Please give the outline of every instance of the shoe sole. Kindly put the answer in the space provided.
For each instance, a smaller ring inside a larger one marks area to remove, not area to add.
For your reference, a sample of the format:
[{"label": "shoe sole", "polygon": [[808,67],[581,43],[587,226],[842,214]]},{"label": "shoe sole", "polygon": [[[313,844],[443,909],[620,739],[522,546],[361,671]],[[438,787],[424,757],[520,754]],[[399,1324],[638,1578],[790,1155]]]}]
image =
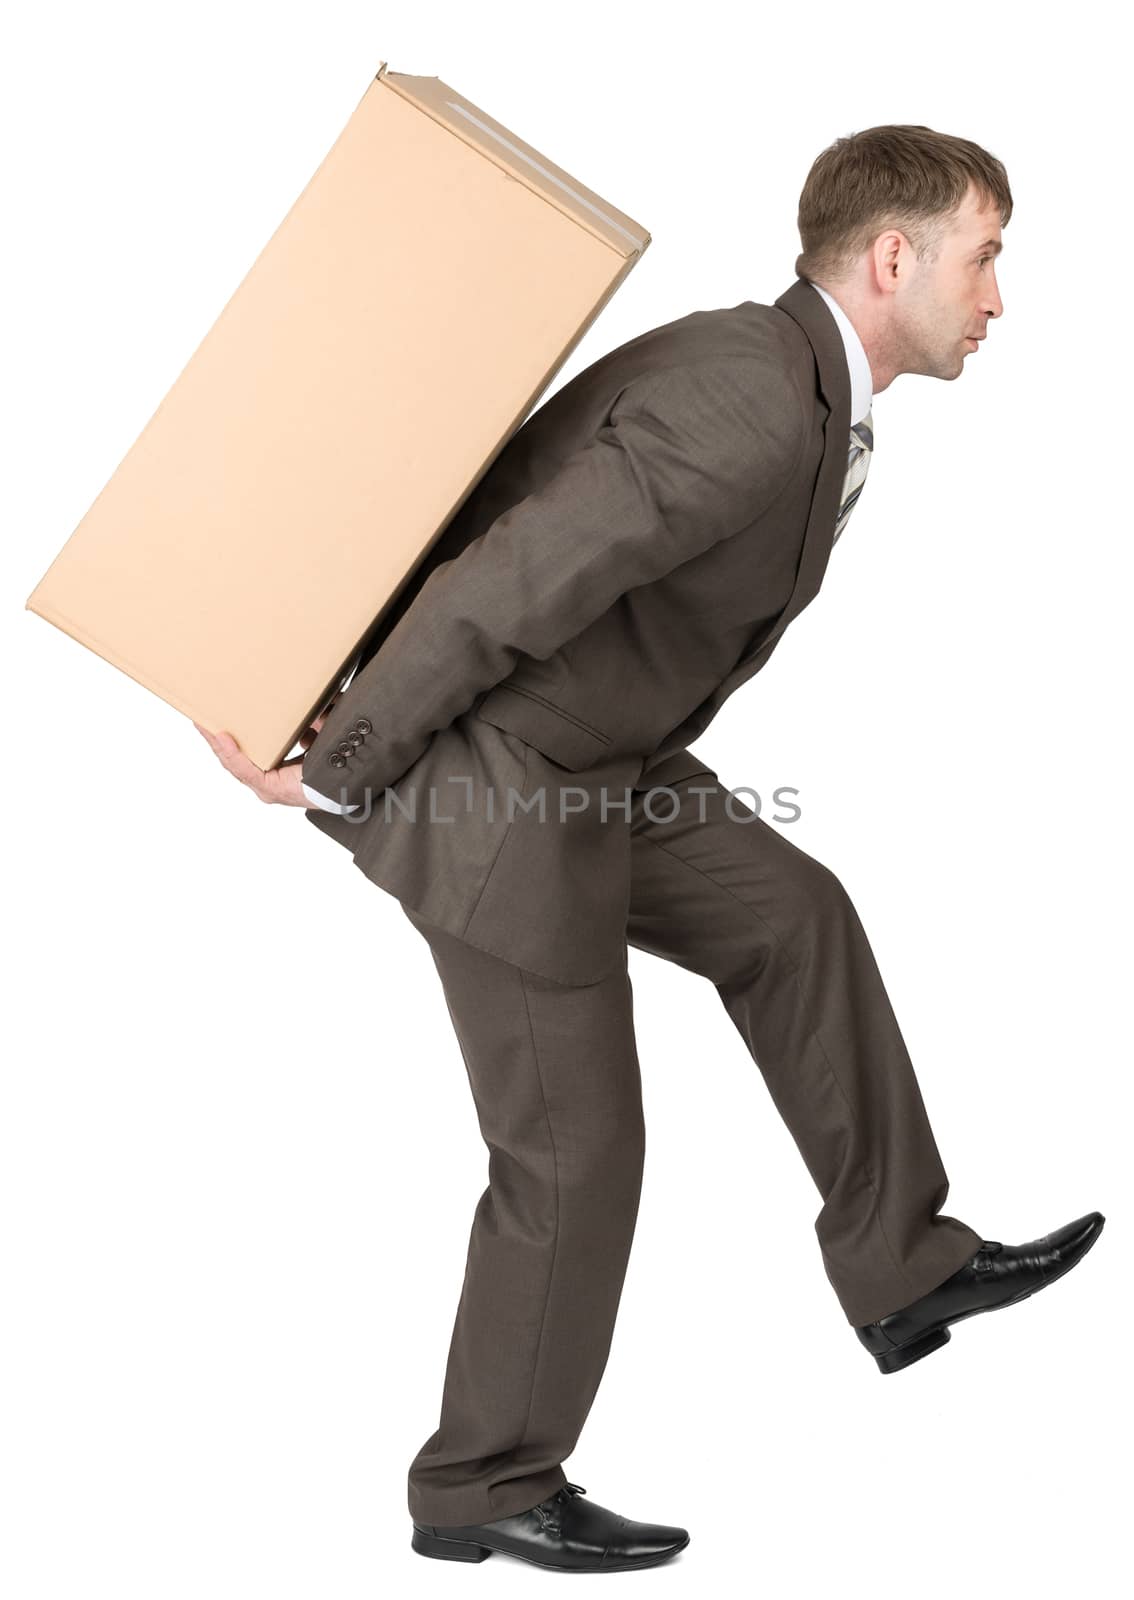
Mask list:
[{"label": "shoe sole", "polygon": [[949,1341],[951,1326],[972,1316],[997,1310],[1016,1304],[1049,1287],[1081,1262],[1100,1237],[1106,1222],[1095,1231],[1082,1251],[1072,1260],[1042,1282],[994,1305],[975,1307],[963,1312],[892,1351],[875,1356],[880,1372],[887,1374],[902,1370],[938,1349]]},{"label": "shoe sole", "polygon": [[494,1554],[504,1554],[546,1569],[569,1572],[607,1572],[631,1570],[660,1564],[683,1550],[689,1544],[689,1535],[680,1543],[654,1555],[613,1565],[596,1567],[579,1567],[561,1566],[556,1563],[541,1561],[517,1551],[496,1546],[489,1546],[476,1542],[450,1539],[426,1533],[415,1525],[411,1538],[411,1546],[417,1553],[438,1559],[468,1562],[479,1562]]}]

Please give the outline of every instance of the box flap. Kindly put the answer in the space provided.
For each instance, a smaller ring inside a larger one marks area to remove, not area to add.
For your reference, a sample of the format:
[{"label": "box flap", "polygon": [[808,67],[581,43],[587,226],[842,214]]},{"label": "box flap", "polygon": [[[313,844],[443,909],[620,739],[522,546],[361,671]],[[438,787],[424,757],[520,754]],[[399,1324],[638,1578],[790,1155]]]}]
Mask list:
[{"label": "box flap", "polygon": [[651,236],[642,226],[583,185],[436,76],[424,76],[389,72],[382,62],[375,81],[403,96],[506,171],[607,243],[622,256],[641,255],[649,245]]}]

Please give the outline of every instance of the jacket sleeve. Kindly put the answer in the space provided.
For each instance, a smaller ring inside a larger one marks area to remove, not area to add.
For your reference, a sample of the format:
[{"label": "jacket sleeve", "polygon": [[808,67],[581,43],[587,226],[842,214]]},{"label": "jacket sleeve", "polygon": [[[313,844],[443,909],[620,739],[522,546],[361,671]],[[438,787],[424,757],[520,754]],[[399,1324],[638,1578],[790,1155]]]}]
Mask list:
[{"label": "jacket sleeve", "polygon": [[758,519],[791,480],[806,438],[801,400],[788,374],[752,357],[716,357],[650,373],[621,390],[605,424],[541,487],[507,510],[454,558],[436,567],[372,659],[347,687],[304,756],[302,780],[344,805],[376,799],[420,757],[432,735],[468,709],[478,695],[509,676],[523,656],[545,660],[604,613],[622,594],[662,577]]}]

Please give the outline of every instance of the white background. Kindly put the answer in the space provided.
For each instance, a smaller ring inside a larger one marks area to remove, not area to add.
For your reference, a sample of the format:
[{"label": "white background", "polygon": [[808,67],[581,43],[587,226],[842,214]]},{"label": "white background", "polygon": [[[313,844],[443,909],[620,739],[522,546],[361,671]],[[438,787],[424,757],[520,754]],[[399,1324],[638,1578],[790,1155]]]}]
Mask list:
[{"label": "white background", "polygon": [[470,1223],[488,1160],[429,950],[401,910],[295,809],[265,807],[227,775],[187,720],[22,606],[340,131],[379,65],[442,78],[652,232],[652,246],[547,391],[635,333],[698,308],[772,300],[794,280],[797,198],[812,159],[839,134],[883,122],[920,122],[979,141],[1006,162],[1016,206],[997,271],[1006,311],[956,382],[903,377],[877,398],[870,481],[815,600],[696,747],[732,787],[796,785],[803,814],[786,832],[840,874],[865,922],[914,1061],[952,1186],[946,1208],[988,1237],[1020,1243],[1097,1207],[1108,1229],[1087,1262],[1049,1293],[959,1327],[946,1350],[889,1379],[859,1345],[824,1275],[812,1227],[821,1201],[745,1047],[707,983],[636,951],[630,955],[649,1135],[642,1208],[606,1377],[566,1473],[602,1505],[691,1529],[689,1550],[639,1582],[675,1592],[705,1581],[774,1596],[1118,1595],[1129,1571],[1116,1520],[1129,1484],[1130,859],[1127,844],[1130,358],[1127,94],[1115,14],[1100,5],[901,9],[580,3],[542,10],[512,5],[104,4],[29,7],[6,29],[3,494],[7,996],[0,1143],[3,1588],[14,1599],[361,1596],[536,1585],[544,1576],[506,1557],[459,1571],[411,1553],[404,1473],[436,1419]]}]

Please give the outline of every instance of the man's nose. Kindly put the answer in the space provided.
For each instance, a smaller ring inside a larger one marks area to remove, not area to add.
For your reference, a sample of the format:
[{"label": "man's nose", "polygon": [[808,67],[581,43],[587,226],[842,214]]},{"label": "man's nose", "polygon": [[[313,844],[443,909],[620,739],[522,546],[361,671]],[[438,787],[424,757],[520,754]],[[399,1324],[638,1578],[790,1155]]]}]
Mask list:
[{"label": "man's nose", "polygon": [[990,319],[1001,315],[1003,311],[1003,305],[997,282],[993,273],[990,290],[984,301],[984,310]]}]

